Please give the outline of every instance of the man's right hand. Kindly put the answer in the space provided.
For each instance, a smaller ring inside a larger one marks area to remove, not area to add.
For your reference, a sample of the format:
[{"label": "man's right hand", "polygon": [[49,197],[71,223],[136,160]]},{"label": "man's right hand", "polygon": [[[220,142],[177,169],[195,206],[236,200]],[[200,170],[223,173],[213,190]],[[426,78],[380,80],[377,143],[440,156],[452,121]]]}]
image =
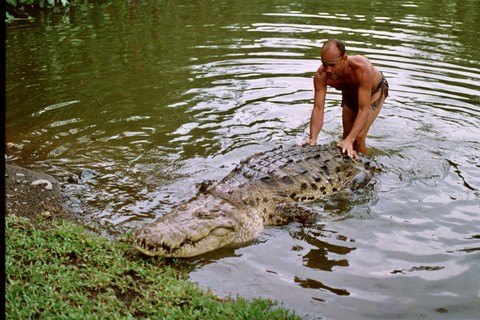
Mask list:
[{"label": "man's right hand", "polygon": [[303,141],[298,145],[302,147],[309,146],[315,146],[317,145],[317,141],[314,139],[308,139],[310,140]]}]

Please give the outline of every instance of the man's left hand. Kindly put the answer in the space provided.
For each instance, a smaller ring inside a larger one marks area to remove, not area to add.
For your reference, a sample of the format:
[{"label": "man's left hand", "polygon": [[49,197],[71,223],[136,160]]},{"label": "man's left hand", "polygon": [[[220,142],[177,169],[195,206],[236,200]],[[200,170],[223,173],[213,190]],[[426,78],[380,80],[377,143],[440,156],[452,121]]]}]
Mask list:
[{"label": "man's left hand", "polygon": [[349,157],[353,159],[357,159],[359,158],[357,153],[353,148],[353,143],[349,142],[345,140],[341,140],[336,146],[342,149],[342,153],[346,153]]}]

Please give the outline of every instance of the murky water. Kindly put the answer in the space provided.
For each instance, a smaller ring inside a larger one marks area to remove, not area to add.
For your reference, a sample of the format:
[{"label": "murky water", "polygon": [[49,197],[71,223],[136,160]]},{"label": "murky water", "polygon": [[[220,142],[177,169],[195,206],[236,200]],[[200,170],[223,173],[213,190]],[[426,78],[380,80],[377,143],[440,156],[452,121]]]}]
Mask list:
[{"label": "murky water", "polygon": [[[206,179],[221,179],[244,157],[280,145],[290,145],[306,138],[313,96],[312,77],[319,64],[319,47],[329,36],[345,40],[350,54],[365,54],[385,74],[390,84],[390,95],[368,137],[374,159],[385,167],[377,179],[376,196],[367,203],[347,208],[329,208],[342,212],[342,219],[331,219],[312,227],[296,225],[266,229],[254,245],[220,252],[190,261],[196,266],[190,278],[220,295],[273,298],[307,318],[340,319],[476,319],[480,314],[480,72],[480,0],[449,1],[321,1],[234,1],[105,1],[73,6],[66,12],[41,14],[34,22],[7,26],[6,51],[6,140],[17,145],[6,150],[10,162],[45,171],[67,182],[68,189],[87,206],[81,214],[119,233],[133,229],[160,216],[195,193],[195,185]],[[336,141],[341,133],[340,94],[330,89],[320,144]],[[88,169],[96,175],[74,184],[71,178]]]}]

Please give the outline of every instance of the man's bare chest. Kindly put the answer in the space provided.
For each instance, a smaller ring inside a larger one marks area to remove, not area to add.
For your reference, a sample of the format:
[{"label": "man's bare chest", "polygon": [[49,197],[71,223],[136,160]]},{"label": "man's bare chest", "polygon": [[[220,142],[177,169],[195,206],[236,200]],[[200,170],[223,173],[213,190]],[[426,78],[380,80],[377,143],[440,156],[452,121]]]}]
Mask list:
[{"label": "man's bare chest", "polygon": [[333,80],[327,82],[327,85],[341,91],[345,93],[354,93],[358,92],[358,84],[352,81],[340,80]]}]

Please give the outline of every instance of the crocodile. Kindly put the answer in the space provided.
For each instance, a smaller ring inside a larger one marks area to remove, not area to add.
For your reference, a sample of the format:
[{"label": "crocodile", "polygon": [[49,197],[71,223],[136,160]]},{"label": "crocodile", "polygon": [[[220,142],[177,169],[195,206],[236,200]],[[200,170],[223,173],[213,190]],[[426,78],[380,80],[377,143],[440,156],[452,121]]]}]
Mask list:
[{"label": "crocodile", "polygon": [[342,154],[334,144],[303,147],[296,146],[288,147],[281,146],[269,151],[253,155],[244,160],[219,182],[203,183],[194,197],[176,207],[170,212],[143,227],[134,233],[134,248],[146,255],[182,258],[195,256],[227,246],[239,246],[254,240],[265,226],[285,225],[291,222],[310,224],[316,221],[316,211],[307,204],[343,191],[351,191],[361,190],[369,185],[378,167],[367,158],[362,156],[356,161]]}]

